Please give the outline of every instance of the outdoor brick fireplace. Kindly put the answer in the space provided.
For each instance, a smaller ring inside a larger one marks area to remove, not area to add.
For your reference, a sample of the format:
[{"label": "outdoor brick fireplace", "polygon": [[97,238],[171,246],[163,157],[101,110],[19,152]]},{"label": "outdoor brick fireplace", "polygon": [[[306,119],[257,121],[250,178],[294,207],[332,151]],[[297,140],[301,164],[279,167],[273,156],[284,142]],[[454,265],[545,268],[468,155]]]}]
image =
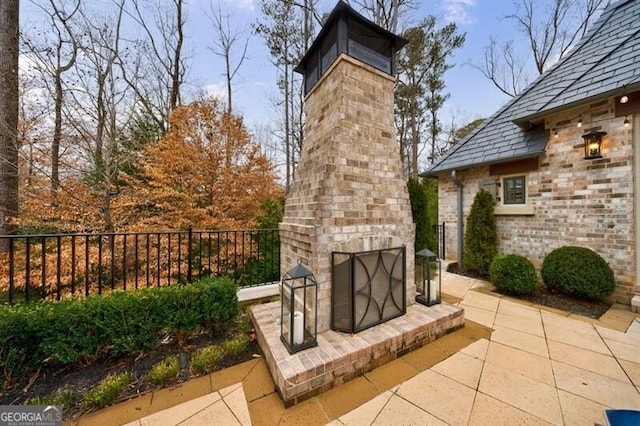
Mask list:
[{"label": "outdoor brick fireplace", "polygon": [[279,227],[281,242],[281,271],[287,271],[300,262],[314,273],[317,284],[317,346],[292,355],[287,352],[279,338],[279,302],[252,307],[251,313],[270,372],[286,405],[293,404],[360,375],[463,325],[463,310],[444,304],[431,308],[415,304],[414,259],[414,228],[409,197],[397,145],[393,120],[395,71],[395,53],[407,42],[372,23],[340,1],[328,18],[323,28],[296,70],[304,75],[306,121],[302,151],[295,178],[287,195],[284,218]]},{"label": "outdoor brick fireplace", "polygon": [[[331,321],[331,253],[336,252],[360,252],[405,246],[406,259],[414,259],[414,227],[409,198],[396,140],[393,118],[395,77],[347,54],[339,49],[340,37],[331,35],[344,24],[349,29],[356,21],[361,34],[364,26],[342,2],[337,17],[335,9],[332,15],[336,21],[325,26],[319,37],[326,36],[335,46],[326,48],[325,58],[335,50],[335,59],[324,69],[313,64],[326,64],[327,60],[316,61],[312,59],[316,51],[312,47],[298,69],[308,77],[311,72],[322,74],[312,87],[308,86],[305,100],[306,118],[303,147],[295,178],[287,195],[284,219],[280,225],[281,247],[281,270],[286,271],[300,261],[308,266],[318,279],[318,332],[329,330]],[[388,43],[378,49],[387,52],[387,62],[393,63],[395,49],[405,44],[403,40],[377,27],[378,32],[382,31]],[[407,301],[414,301],[415,287],[412,281],[407,281]],[[405,276],[413,276],[413,262],[408,262]],[[307,70],[310,61],[313,69]]]}]

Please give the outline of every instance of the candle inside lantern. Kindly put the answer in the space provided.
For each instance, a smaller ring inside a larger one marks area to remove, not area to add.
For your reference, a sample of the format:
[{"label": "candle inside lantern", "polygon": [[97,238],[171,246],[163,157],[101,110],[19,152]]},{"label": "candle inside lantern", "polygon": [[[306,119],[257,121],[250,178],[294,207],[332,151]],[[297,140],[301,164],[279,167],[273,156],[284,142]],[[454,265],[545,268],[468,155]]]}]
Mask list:
[{"label": "candle inside lantern", "polygon": [[294,311],[293,332],[293,343],[297,345],[302,344],[304,340],[304,330],[303,317],[303,313],[299,311]]},{"label": "candle inside lantern", "polygon": [[429,286],[426,281],[425,283],[425,288],[429,287],[429,302],[435,302],[437,299],[436,285],[432,282]]}]

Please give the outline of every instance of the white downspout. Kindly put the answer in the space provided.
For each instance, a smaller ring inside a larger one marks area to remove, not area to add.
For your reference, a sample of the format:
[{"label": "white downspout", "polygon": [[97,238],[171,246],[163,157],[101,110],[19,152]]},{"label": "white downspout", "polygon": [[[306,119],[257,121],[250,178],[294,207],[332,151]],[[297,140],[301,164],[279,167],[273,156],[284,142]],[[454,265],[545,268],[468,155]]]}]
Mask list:
[{"label": "white downspout", "polygon": [[457,239],[458,261],[458,265],[461,269],[463,261],[463,240],[464,230],[463,201],[463,187],[462,182],[458,176],[456,170],[451,171],[451,177],[457,187]]}]

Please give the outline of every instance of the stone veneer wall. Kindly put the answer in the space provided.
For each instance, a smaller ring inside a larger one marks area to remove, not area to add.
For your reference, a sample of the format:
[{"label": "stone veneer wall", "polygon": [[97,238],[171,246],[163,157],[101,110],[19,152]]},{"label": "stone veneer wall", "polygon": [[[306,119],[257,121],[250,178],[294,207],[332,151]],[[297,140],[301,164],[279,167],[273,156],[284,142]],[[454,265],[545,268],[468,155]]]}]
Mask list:
[{"label": "stone veneer wall", "polygon": [[397,147],[393,120],[394,102],[394,78],[343,54],[333,64],[305,99],[306,119],[303,148],[296,176],[287,197],[283,222],[279,225],[281,242],[281,272],[286,272],[300,260],[309,267],[318,281],[318,333],[327,330],[330,324],[331,304],[331,252],[338,251],[350,252],[381,249],[406,245],[407,267],[407,304],[413,303],[415,295],[414,270],[414,229],[408,193],[402,171],[400,155]]},{"label": "stone veneer wall", "polygon": [[[633,294],[636,271],[635,256],[634,200],[633,169],[632,126],[624,128],[623,117],[613,117],[614,100],[610,99],[546,117],[545,128],[558,130],[558,139],[550,135],[545,154],[539,158],[539,170],[526,172],[529,202],[534,208],[533,216],[496,216],[499,236],[499,252],[515,253],[528,257],[539,269],[546,254],[559,246],[572,245],[588,247],[600,254],[612,267],[618,284],[612,299],[628,305]],[[448,173],[439,177],[439,222],[446,222],[446,259],[457,260],[457,188]],[[464,209],[465,222],[480,182],[497,176],[489,176],[489,166],[458,172],[464,186]],[[585,160],[582,135],[595,126],[608,133],[603,140],[602,159]],[[576,128],[576,117],[582,113],[583,128]]]}]

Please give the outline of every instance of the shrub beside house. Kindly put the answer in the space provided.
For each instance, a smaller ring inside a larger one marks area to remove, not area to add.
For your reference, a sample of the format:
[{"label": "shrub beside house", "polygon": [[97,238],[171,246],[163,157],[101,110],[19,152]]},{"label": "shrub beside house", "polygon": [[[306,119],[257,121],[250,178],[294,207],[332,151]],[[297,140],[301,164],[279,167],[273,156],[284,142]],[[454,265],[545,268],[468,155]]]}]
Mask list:
[{"label": "shrub beside house", "polygon": [[[612,299],[627,304],[640,290],[638,283],[639,242],[640,208],[640,179],[633,176],[640,174],[640,159],[632,153],[640,151],[640,19],[629,20],[624,17],[640,15],[640,1],[618,1],[608,6],[590,30],[571,52],[486,121],[422,175],[438,177],[439,186],[439,222],[446,222],[446,259],[457,260],[459,256],[458,230],[466,222],[475,194],[482,188],[493,194],[500,252],[524,255],[539,269],[545,256],[555,248],[568,245],[587,247],[602,256],[612,268],[617,283]],[[585,149],[585,134],[595,131],[601,133],[600,155],[591,155],[589,143]],[[462,218],[457,208],[462,199]]]}]

